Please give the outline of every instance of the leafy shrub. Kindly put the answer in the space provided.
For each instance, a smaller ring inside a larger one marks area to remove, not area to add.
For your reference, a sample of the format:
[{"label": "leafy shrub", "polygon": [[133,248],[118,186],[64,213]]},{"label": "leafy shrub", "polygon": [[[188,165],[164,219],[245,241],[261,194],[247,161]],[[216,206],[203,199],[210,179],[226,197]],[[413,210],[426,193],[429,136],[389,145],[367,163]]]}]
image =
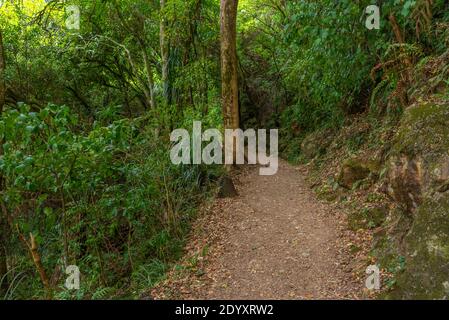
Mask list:
[{"label": "leafy shrub", "polygon": [[[0,168],[4,183],[1,200],[10,219],[10,229],[15,236],[13,241],[25,264],[27,275],[15,292],[16,296],[25,296],[36,279],[31,261],[27,260],[26,248],[17,240],[17,234],[27,238],[30,232],[36,237],[44,267],[48,277],[56,277],[54,286],[61,283],[61,267],[72,264],[78,265],[83,276],[82,285],[87,296],[98,288],[118,288],[130,285],[127,279],[135,270],[142,273],[142,266],[147,265],[146,271],[154,281],[166,270],[161,265],[168,263],[179,256],[188,224],[197,207],[209,190],[209,179],[220,174],[220,169],[198,166],[175,166],[170,163],[168,135],[157,136],[153,127],[147,127],[147,117],[116,120],[105,126],[94,124],[92,130],[86,133],[79,130],[77,118],[68,107],[51,105],[33,113],[27,105],[5,111],[0,122],[0,136],[3,140],[3,155],[0,159]],[[93,294],[99,298],[113,291],[109,290]]]}]

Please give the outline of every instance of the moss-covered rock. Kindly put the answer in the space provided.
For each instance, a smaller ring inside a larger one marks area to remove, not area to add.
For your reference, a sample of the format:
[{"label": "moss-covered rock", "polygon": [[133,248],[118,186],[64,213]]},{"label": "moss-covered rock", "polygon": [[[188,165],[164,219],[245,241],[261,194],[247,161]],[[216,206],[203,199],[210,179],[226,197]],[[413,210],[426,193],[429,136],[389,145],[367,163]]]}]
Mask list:
[{"label": "moss-covered rock", "polygon": [[337,178],[338,183],[342,186],[346,188],[352,188],[353,184],[358,181],[362,180],[368,177],[371,173],[376,174],[378,173],[380,167],[378,162],[372,160],[368,160],[357,158],[352,158],[345,161],[342,166],[339,174]]},{"label": "moss-covered rock", "polygon": [[405,267],[397,276],[395,288],[388,296],[392,298],[417,299],[449,299],[449,104],[421,103],[406,110],[395,138],[388,162],[387,191],[403,209],[399,219],[389,219],[391,224],[395,221],[409,221],[409,227],[404,230],[391,228],[379,238],[377,249],[379,256],[394,258],[394,253],[403,253],[405,257]]},{"label": "moss-covered rock", "polygon": [[398,276],[396,289],[390,294],[393,298],[416,299],[449,299],[449,193],[435,195],[433,199],[426,200],[418,209],[411,229],[405,238],[406,258],[406,267],[403,273]]},{"label": "moss-covered rock", "polygon": [[400,261],[405,254],[404,242],[403,239],[409,230],[413,222],[412,218],[399,208],[397,207],[391,209],[387,214],[382,228],[377,229],[374,233],[374,240],[373,253],[382,269],[385,269],[393,273],[397,271],[398,267],[398,261]]},{"label": "moss-covered rock", "polygon": [[406,110],[393,146],[389,161],[388,192],[394,199],[406,207],[409,212],[414,211],[423,201],[427,197],[438,191],[444,191],[449,179],[449,106],[444,104],[439,105],[427,103],[413,106]]}]

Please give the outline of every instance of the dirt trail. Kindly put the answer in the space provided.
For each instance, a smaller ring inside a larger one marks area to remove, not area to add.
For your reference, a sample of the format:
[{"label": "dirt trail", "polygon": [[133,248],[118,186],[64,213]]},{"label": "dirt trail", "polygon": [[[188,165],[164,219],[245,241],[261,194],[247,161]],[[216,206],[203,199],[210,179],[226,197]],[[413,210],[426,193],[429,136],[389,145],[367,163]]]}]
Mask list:
[{"label": "dirt trail", "polygon": [[[238,197],[230,199],[217,199],[210,210],[195,225],[187,257],[184,262],[186,272],[172,271],[167,280],[153,291],[153,298],[216,299],[325,299],[356,298],[360,291],[360,284],[353,281],[348,266],[348,257],[342,247],[341,230],[342,213],[319,201],[304,181],[304,174],[298,168],[280,160],[278,173],[273,176],[260,176],[255,168],[248,169],[237,178]],[[202,257],[200,252],[204,252],[205,245],[210,251]]]}]

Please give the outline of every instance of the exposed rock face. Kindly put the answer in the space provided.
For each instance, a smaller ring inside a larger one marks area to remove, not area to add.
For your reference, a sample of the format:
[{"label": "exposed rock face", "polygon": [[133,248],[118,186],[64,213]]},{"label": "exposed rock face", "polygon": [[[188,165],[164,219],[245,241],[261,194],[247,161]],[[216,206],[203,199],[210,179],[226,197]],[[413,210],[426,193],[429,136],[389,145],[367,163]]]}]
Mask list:
[{"label": "exposed rock face", "polygon": [[370,171],[359,163],[354,161],[344,163],[339,174],[338,179],[339,184],[344,187],[350,189],[355,182],[365,179],[369,175]]},{"label": "exposed rock face", "polygon": [[[432,104],[426,103],[413,106],[406,110],[389,157],[387,181],[388,185],[388,194],[394,198],[403,208],[403,214],[408,215],[411,220],[410,228],[398,237],[403,239],[401,244],[405,258],[405,269],[397,278],[397,287],[390,295],[395,298],[449,299],[449,123],[449,104]],[[399,238],[390,234],[384,239]]]},{"label": "exposed rock face", "polygon": [[304,157],[309,160],[314,158],[318,153],[319,147],[320,147],[318,139],[313,135],[308,135],[303,141],[301,145],[301,151]]},{"label": "exposed rock face", "polygon": [[358,181],[362,180],[368,177],[371,173],[375,174],[378,172],[379,166],[375,161],[361,159],[359,158],[354,158],[352,159],[346,160],[343,164],[337,179],[338,183],[342,186],[349,189],[352,188],[353,184]]},{"label": "exposed rock face", "polygon": [[412,227],[405,239],[406,257],[406,267],[403,274],[398,277],[398,289],[392,293],[392,297],[396,298],[411,299],[449,299],[449,193],[443,194],[437,194],[432,198],[427,199],[417,210]]},{"label": "exposed rock face", "polygon": [[409,213],[410,212],[417,207],[422,201],[423,170],[423,163],[421,159],[410,159],[405,156],[394,156],[390,159],[389,180],[388,194],[398,202],[404,205]]},{"label": "exposed rock face", "polygon": [[405,114],[396,138],[389,161],[388,180],[388,192],[396,201],[405,206],[408,212],[414,212],[426,198],[431,197],[436,192],[446,192],[449,187],[449,105],[437,105],[425,104],[415,106],[408,109]]}]

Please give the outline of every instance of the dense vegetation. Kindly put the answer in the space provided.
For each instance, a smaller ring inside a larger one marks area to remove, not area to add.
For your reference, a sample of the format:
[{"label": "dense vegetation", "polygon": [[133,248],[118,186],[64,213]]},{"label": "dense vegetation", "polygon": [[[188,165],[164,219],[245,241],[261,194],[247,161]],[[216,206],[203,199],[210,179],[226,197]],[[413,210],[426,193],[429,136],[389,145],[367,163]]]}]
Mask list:
[{"label": "dense vegetation", "polygon": [[[409,104],[406,93],[413,80],[408,75],[413,65],[425,56],[441,54],[447,50],[447,22],[449,17],[448,4],[444,1],[383,1],[378,3],[380,9],[380,30],[365,28],[366,17],[365,10],[373,1],[329,1],[254,1],[239,13],[241,17],[240,57],[243,71],[244,101],[251,105],[257,105],[258,119],[282,128],[285,155],[294,160],[299,154],[300,142],[306,134],[321,128],[339,128],[351,115],[368,111],[374,116],[397,115]],[[267,113],[273,115],[267,119]]]},{"label": "dense vegetation", "polygon": [[[79,5],[82,17],[79,31],[65,30],[64,3],[25,1],[23,5],[6,3],[2,9],[1,23],[6,61],[5,75],[7,90],[6,101],[0,125],[3,153],[0,164],[2,172],[2,237],[5,241],[9,270],[7,276],[2,278],[2,298],[45,297],[53,293],[56,298],[69,298],[74,294],[64,289],[65,266],[75,264],[82,271],[82,286],[75,298],[99,298],[109,296],[130,296],[150,287],[164,274],[168,263],[179,257],[189,222],[199,205],[208,195],[212,183],[220,174],[220,168],[197,166],[181,167],[172,165],[169,156],[169,133],[173,127],[191,127],[192,119],[201,119],[205,125],[220,127],[219,80],[218,6],[213,2],[183,1],[173,2],[160,12],[159,3],[148,1],[88,1],[72,2]],[[161,16],[165,16],[170,49],[168,79],[162,79],[159,38]],[[30,234],[35,238],[44,272],[41,276],[29,256]]]},{"label": "dense vegetation", "polygon": [[[5,1],[0,9],[0,29],[5,65],[0,71],[0,81],[5,83],[5,95],[0,124],[1,153],[0,299],[56,297],[72,298],[137,297],[161,279],[167,269],[180,255],[190,222],[201,203],[212,194],[223,169],[212,166],[173,166],[169,158],[169,134],[175,128],[191,128],[193,120],[203,120],[203,126],[222,128],[220,61],[220,3],[214,0],[46,1]],[[237,40],[239,84],[240,126],[246,128],[281,128],[281,149],[290,160],[299,160],[301,142],[308,133],[325,128],[339,128],[356,114],[364,112],[375,119],[398,116],[411,100],[407,92],[413,84],[411,69],[423,59],[447,53],[449,38],[449,4],[444,0],[404,0],[378,1],[381,8],[380,30],[370,30],[365,27],[366,7],[374,2],[369,0],[313,1],[239,0]],[[65,265],[78,265],[82,272],[82,289],[75,292],[64,289]],[[67,5],[78,5],[81,15],[80,28],[71,30],[66,28]]]}]

